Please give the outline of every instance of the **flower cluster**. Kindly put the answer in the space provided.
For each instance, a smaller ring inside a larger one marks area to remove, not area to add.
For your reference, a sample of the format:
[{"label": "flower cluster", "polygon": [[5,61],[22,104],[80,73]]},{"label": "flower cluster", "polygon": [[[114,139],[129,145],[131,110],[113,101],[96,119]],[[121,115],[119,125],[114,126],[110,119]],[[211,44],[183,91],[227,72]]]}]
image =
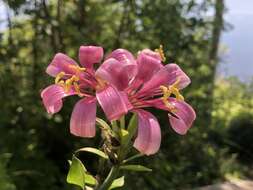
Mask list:
[{"label": "flower cluster", "polygon": [[[81,46],[79,50],[79,59],[80,65],[66,55],[61,53],[56,54],[46,71],[50,75],[55,78],[55,84],[50,85],[41,92],[41,96],[48,113],[53,114],[59,111],[62,107],[64,98],[68,96],[76,95],[81,98],[75,105],[71,116],[70,125],[70,132],[76,136],[85,137],[94,137],[96,131],[95,124],[97,107],[97,103],[101,106],[108,120],[112,121],[117,120],[129,112],[137,113],[138,119],[138,127],[137,136],[134,142],[134,147],[142,153],[148,155],[156,153],[160,147],[161,139],[161,133],[159,124],[155,116],[144,108],[153,107],[167,111],[169,120],[172,127],[178,134],[185,134],[191,126],[196,117],[195,113],[191,106],[185,102],[180,90],[184,88],[191,82],[189,78],[181,69],[178,65],[170,63],[164,66],[165,57],[161,48],[154,51],[147,49],[141,50],[135,58],[128,50],[122,49],[117,49],[112,52],[103,60],[103,48],[95,46]],[[99,67],[95,70],[96,63],[101,63]]]}]

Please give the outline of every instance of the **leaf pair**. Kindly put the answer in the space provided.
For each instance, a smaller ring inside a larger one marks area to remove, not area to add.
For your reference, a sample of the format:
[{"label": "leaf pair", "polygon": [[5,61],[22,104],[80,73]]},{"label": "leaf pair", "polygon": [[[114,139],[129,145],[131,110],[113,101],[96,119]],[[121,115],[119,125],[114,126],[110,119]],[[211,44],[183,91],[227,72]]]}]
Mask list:
[{"label": "leaf pair", "polygon": [[71,184],[73,184],[79,186],[83,189],[84,189],[86,184],[92,185],[96,185],[97,181],[96,180],[92,175],[88,174],[86,169],[85,167],[79,159],[74,155],[73,154],[72,161],[70,161],[70,167],[69,172],[67,176],[67,182]]}]

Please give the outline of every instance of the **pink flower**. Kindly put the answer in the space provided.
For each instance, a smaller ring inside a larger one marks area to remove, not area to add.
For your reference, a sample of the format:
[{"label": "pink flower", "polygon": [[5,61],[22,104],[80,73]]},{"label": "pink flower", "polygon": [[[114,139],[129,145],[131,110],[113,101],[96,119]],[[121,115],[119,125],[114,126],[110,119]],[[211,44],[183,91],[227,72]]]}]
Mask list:
[{"label": "pink flower", "polygon": [[[55,77],[55,84],[49,86],[41,92],[41,96],[48,113],[53,114],[59,111],[62,107],[64,98],[68,96],[77,95],[82,98],[75,105],[71,116],[70,125],[70,132],[76,136],[87,137],[91,137],[95,136],[96,128],[95,130],[96,108],[96,101],[100,104],[106,115],[109,120],[114,120],[119,119],[122,115],[126,114],[131,107],[131,105],[126,97],[125,92],[120,92],[117,88],[106,81],[100,75],[95,72],[93,65],[100,62],[103,57],[103,51],[102,47],[92,46],[80,46],[79,53],[80,66],[72,59],[66,55],[61,53],[56,54],[49,66],[47,67],[46,72],[53,77]],[[105,67],[110,60],[106,60],[100,67]],[[129,63],[125,63],[126,67],[130,69]]]},{"label": "pink flower", "polygon": [[179,91],[191,83],[189,77],[182,71],[178,65],[174,64],[163,65],[161,61],[166,59],[165,58],[161,48],[156,52],[146,49],[140,52],[135,60],[132,54],[126,50],[120,49],[114,51],[109,55],[104,63],[96,72],[103,79],[107,81],[122,92],[125,99],[128,99],[131,104],[129,111],[132,106],[131,111],[137,113],[138,117],[138,133],[134,143],[134,147],[143,153],[148,155],[156,153],[159,149],[161,141],[161,135],[159,123],[154,115],[142,109],[148,107],[155,107],[169,112],[168,116],[171,125],[174,130],[181,135],[185,134],[191,126],[196,117],[195,113],[191,106],[184,101],[182,96]]}]

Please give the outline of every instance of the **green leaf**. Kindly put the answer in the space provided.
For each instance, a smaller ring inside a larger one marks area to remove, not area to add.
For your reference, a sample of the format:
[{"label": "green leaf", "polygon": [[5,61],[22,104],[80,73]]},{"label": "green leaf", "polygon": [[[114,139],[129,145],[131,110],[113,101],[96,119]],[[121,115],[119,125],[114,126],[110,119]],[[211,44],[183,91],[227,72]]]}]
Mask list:
[{"label": "green leaf", "polygon": [[80,149],[79,149],[75,152],[79,152],[83,151],[92,153],[97,155],[105,159],[108,159],[109,158],[108,155],[107,155],[102,151],[95,148],[89,147],[85,147]]},{"label": "green leaf", "polygon": [[118,134],[119,129],[117,121],[111,121],[112,130],[117,134]]},{"label": "green leaf", "polygon": [[120,119],[120,127],[121,129],[125,129],[125,115],[123,115]]},{"label": "green leaf", "polygon": [[96,185],[97,184],[97,180],[91,175],[87,173],[85,173],[85,183],[91,185]]},{"label": "green leaf", "polygon": [[127,129],[129,133],[129,139],[130,139],[135,135],[137,128],[138,121],[137,120],[137,115],[138,114],[134,113],[130,120],[129,124]]},{"label": "green leaf", "polygon": [[119,167],[121,168],[119,169],[128,170],[134,171],[145,172],[150,172],[153,170],[151,169],[141,165],[124,165]]},{"label": "green leaf", "polygon": [[82,163],[78,158],[73,155],[72,161],[71,164],[67,177],[67,182],[71,184],[74,184],[80,186],[83,190],[85,187],[85,172],[87,171],[83,164]]},{"label": "green leaf", "polygon": [[128,143],[129,136],[129,132],[127,130],[123,129],[120,130],[120,135],[121,139],[120,137],[121,143],[123,146],[126,145],[127,141]]},{"label": "green leaf", "polygon": [[124,160],[123,161],[124,164],[131,161],[140,157],[145,156],[144,154],[140,153],[135,155],[134,155]]},{"label": "green leaf", "polygon": [[115,188],[122,187],[124,184],[124,176],[121,177],[116,179],[115,179],[109,189],[110,190]]}]

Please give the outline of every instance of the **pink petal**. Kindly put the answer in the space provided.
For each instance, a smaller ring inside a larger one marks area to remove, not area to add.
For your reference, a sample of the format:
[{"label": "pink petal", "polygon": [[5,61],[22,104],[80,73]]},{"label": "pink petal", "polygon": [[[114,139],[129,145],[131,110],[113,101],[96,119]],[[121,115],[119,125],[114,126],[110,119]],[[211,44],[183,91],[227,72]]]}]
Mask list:
[{"label": "pink petal", "polygon": [[188,129],[192,126],[193,122],[196,118],[196,116],[195,112],[191,106],[185,102],[183,101],[178,101],[174,98],[170,98],[169,100],[176,109],[176,112],[173,114],[176,116],[169,114],[169,118],[172,128],[179,134],[183,135],[187,133]]},{"label": "pink petal", "polygon": [[138,71],[137,75],[135,79],[142,80],[140,81],[145,82],[147,81],[156,73],[163,67],[160,60],[149,55],[150,54],[143,53],[143,51],[140,53],[139,54],[137,58],[138,70]]},{"label": "pink petal", "polygon": [[181,69],[178,65],[174,64],[169,64],[163,67],[147,82],[139,92],[140,93],[149,92],[153,91],[158,88],[162,85],[171,85],[179,79],[180,79],[180,81],[178,85],[178,88],[181,89],[185,87],[190,83],[190,79],[189,78]]},{"label": "pink petal", "polygon": [[79,57],[80,63],[83,67],[91,69],[95,63],[99,63],[102,60],[103,56],[103,48],[99,46],[81,46],[79,50]]},{"label": "pink petal", "polygon": [[106,88],[96,93],[96,96],[98,101],[105,113],[107,117],[110,121],[118,119],[123,115],[127,113],[130,107],[130,104],[127,97],[121,94],[125,92],[119,92],[115,87],[111,86],[107,86]]},{"label": "pink petal", "polygon": [[175,81],[179,79],[180,81],[177,88],[182,89],[189,85],[191,82],[190,78],[185,74],[187,73],[184,73],[182,69],[176,64],[170,63],[172,64],[168,64],[165,66],[167,70],[170,75],[169,80],[167,82],[168,85],[170,85],[174,83]]},{"label": "pink petal", "polygon": [[137,64],[133,55],[128,51],[124,49],[115,49],[108,57],[107,55],[107,59],[112,58],[113,58],[117,60],[122,64],[124,65],[125,73],[124,73],[128,78],[130,81],[137,73]]},{"label": "pink petal", "polygon": [[46,88],[41,92],[41,96],[43,101],[43,103],[46,108],[48,113],[53,114],[59,112],[62,107],[62,100],[64,97],[76,94],[72,89],[67,93],[65,92],[63,87],[53,84],[55,85],[51,85]]},{"label": "pink petal", "polygon": [[95,124],[96,116],[96,99],[94,98],[83,98],[77,102],[74,108],[71,116],[70,125],[70,131],[73,135],[83,137],[94,137],[96,132]]},{"label": "pink petal", "polygon": [[128,96],[126,92],[122,91],[119,92],[121,97],[127,108],[127,110],[129,110],[133,109],[133,106],[130,102],[128,98]]},{"label": "pink petal", "polygon": [[72,59],[66,55],[61,53],[57,53],[54,57],[52,61],[47,68],[46,71],[49,75],[55,77],[58,73],[63,72],[67,73],[68,74],[74,74],[75,72],[75,70],[72,70],[74,69],[69,66],[73,65],[77,65],[77,63]]},{"label": "pink petal", "polygon": [[136,110],[136,111],[138,115],[138,133],[134,143],[134,147],[142,153],[148,155],[154,154],[159,150],[161,142],[161,133],[159,124],[156,118],[150,113],[146,111],[142,110]]},{"label": "pink petal", "polygon": [[130,68],[126,67],[125,66],[125,65],[121,63],[117,60],[113,58],[109,58],[97,69],[96,74],[96,75],[105,80],[116,87],[120,90],[124,90],[128,85],[130,79],[128,76],[127,68],[128,69]]},{"label": "pink petal", "polygon": [[111,54],[107,56],[107,59],[112,58],[113,58],[117,60],[123,64],[136,64],[135,58],[134,57],[131,52],[127,51],[129,50],[121,49],[118,49],[114,50]]},{"label": "pink petal", "polygon": [[168,114],[171,125],[174,130],[179,134],[183,135],[187,133],[188,129],[192,126],[193,122],[196,118],[196,116],[195,112],[191,106],[185,102],[183,101],[179,101],[174,98],[169,98],[168,100],[171,105],[175,108],[175,111],[171,110],[167,107],[166,107],[161,98],[157,99],[151,100],[150,101],[146,101],[146,104],[152,107],[156,107],[156,108],[164,110],[169,111],[172,113]]},{"label": "pink petal", "polygon": [[156,52],[149,49],[144,49],[139,53],[142,53],[150,56],[160,61],[161,61],[161,57],[159,53]]}]

